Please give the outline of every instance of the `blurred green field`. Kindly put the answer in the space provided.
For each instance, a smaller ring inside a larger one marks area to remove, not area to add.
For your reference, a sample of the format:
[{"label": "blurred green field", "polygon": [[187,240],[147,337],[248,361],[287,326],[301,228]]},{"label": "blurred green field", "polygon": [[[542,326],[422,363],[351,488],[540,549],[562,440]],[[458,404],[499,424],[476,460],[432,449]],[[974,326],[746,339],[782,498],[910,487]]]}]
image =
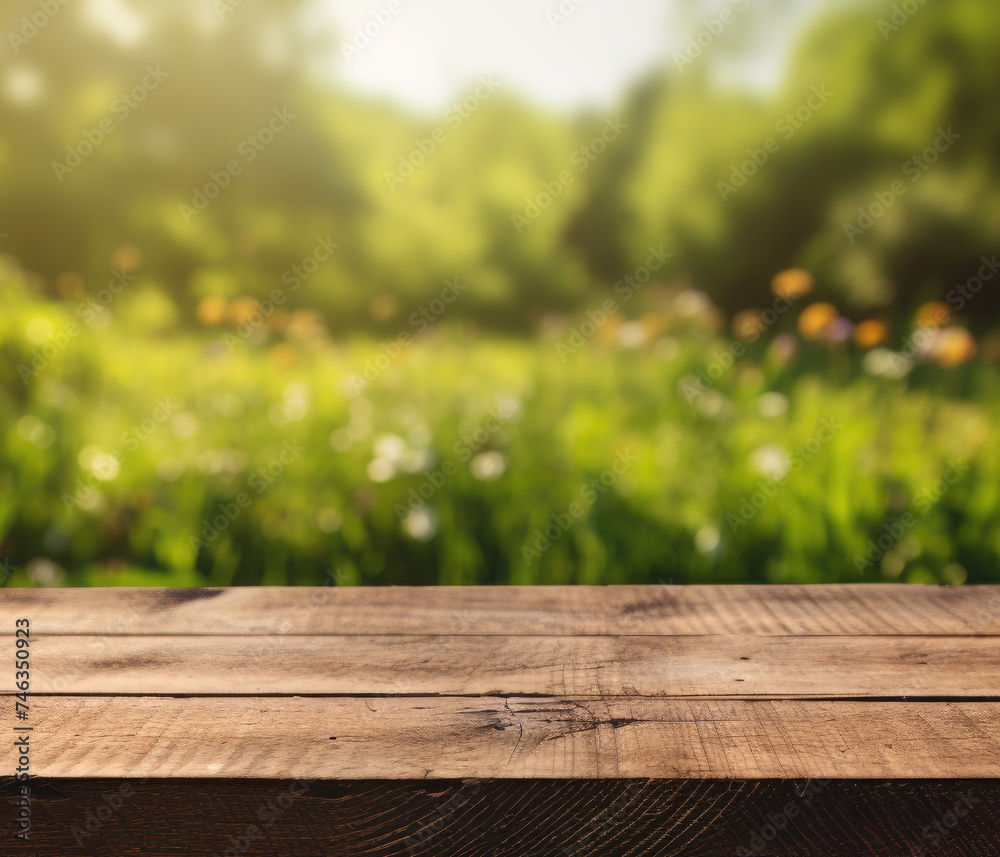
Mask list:
[{"label": "blurred green field", "polygon": [[[1000,558],[1000,381],[993,347],[956,367],[916,358],[903,378],[879,369],[887,356],[845,341],[806,337],[797,306],[726,367],[721,356],[736,342],[697,292],[664,290],[662,302],[637,320],[610,319],[573,354],[562,348],[581,319],[555,319],[537,339],[471,338],[445,317],[389,358],[382,340],[333,338],[308,313],[242,340],[233,325],[170,333],[170,302],[141,284],[119,299],[114,312],[85,323],[77,302],[42,299],[12,267],[3,270],[6,311],[0,319],[0,391],[4,415],[0,453],[0,553],[16,570],[4,573],[7,585],[121,585],[591,583],[727,581],[808,582],[895,580],[949,583],[995,581]],[[912,321],[887,340],[898,344],[912,329]],[[699,369],[710,382],[697,391]]]}]

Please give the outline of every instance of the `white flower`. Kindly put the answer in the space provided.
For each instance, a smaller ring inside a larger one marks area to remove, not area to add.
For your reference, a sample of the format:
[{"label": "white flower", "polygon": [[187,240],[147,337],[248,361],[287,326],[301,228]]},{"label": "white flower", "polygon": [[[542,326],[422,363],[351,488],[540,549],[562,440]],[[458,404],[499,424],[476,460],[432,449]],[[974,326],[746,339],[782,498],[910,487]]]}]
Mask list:
[{"label": "white flower", "polygon": [[636,321],[629,321],[621,326],[618,332],[618,339],[621,346],[630,349],[639,347],[646,341],[646,334],[642,324]]},{"label": "white flower", "polygon": [[345,452],[350,448],[354,441],[354,437],[351,431],[345,428],[341,428],[332,432],[329,438],[330,445],[336,451],[341,452]]},{"label": "white flower", "polygon": [[718,546],[721,538],[719,529],[713,525],[705,525],[698,530],[695,536],[695,543],[697,550],[703,554],[708,555],[714,552]]},{"label": "white flower", "polygon": [[765,418],[776,417],[786,412],[789,404],[788,400],[783,394],[775,392],[767,392],[760,396],[757,403],[758,412]]},{"label": "white flower", "polygon": [[102,481],[110,481],[118,475],[120,468],[118,457],[107,453],[95,446],[88,446],[78,453],[78,463],[84,469],[89,471]]},{"label": "white flower", "polygon": [[406,534],[415,540],[425,542],[430,540],[435,535],[438,525],[436,514],[430,509],[426,507],[421,507],[409,513],[403,522],[403,529]]},{"label": "white flower", "polygon": [[399,436],[392,434],[385,434],[377,438],[374,445],[374,449],[377,456],[395,462],[402,458],[406,450],[406,442]]},{"label": "white flower", "polygon": [[367,473],[370,479],[374,482],[385,482],[393,478],[396,473],[396,467],[394,462],[386,458],[375,458],[367,465]]},{"label": "white flower", "polygon": [[181,412],[174,416],[170,423],[175,436],[180,440],[184,440],[190,438],[198,432],[200,427],[200,422],[195,414],[187,412]]},{"label": "white flower", "polygon": [[779,446],[769,444],[760,447],[751,454],[750,459],[752,467],[760,474],[770,479],[777,480],[782,478],[789,472],[791,461],[788,453]]},{"label": "white flower", "polygon": [[488,451],[477,455],[470,462],[470,471],[476,479],[486,481],[497,479],[503,474],[506,468],[506,462],[504,457],[499,451]]},{"label": "white flower", "polygon": [[343,519],[341,514],[333,508],[325,508],[318,511],[317,516],[317,526],[322,532],[331,533],[338,531],[342,525]]},{"label": "white flower", "polygon": [[900,353],[883,348],[875,348],[866,354],[862,362],[863,369],[869,374],[894,379],[899,379],[905,377],[913,367],[912,360]]}]

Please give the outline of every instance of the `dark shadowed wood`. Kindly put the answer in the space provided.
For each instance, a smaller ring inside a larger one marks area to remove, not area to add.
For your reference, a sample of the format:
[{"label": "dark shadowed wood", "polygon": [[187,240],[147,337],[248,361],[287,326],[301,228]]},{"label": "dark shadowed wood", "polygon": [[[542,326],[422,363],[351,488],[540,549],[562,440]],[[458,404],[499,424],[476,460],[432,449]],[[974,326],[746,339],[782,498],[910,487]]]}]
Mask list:
[{"label": "dark shadowed wood", "polygon": [[[203,857],[244,854],[265,857],[555,857],[566,854],[581,857],[728,857],[755,853],[775,857],[1000,857],[1000,781],[807,781],[630,780],[368,781],[164,780],[136,781],[79,779],[37,782],[34,835],[30,849],[4,835],[2,854],[47,857]],[[133,792],[113,811],[97,811],[118,800],[124,785]]]},{"label": "dark shadowed wood", "polygon": [[15,617],[32,614],[37,634],[129,634],[152,635],[400,634],[527,635],[878,635],[1000,635],[1000,586],[937,587],[890,584],[794,586],[676,586],[404,587],[367,588],[337,587],[266,587],[219,589],[4,589],[0,601],[0,634],[11,634]]}]

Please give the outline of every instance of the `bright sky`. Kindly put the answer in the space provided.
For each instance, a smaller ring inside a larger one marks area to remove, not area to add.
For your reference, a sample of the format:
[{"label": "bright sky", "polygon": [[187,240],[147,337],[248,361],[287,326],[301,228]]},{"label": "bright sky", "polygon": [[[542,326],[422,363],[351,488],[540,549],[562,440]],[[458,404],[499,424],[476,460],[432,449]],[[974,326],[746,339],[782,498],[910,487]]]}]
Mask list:
[{"label": "bright sky", "polygon": [[[718,0],[702,3],[687,0],[319,0],[319,15],[334,24],[340,37],[328,71],[339,82],[360,93],[385,96],[411,110],[430,113],[444,109],[480,75],[493,73],[508,91],[514,91],[541,106],[561,110],[587,106],[611,108],[631,84],[657,66],[671,62],[672,53],[726,7],[732,11],[735,27],[755,14],[753,0]],[[753,89],[767,89],[779,80],[790,41],[822,0],[790,0],[791,10],[768,23],[766,49],[729,70],[729,78]],[[366,45],[359,42],[349,58],[344,56],[343,43],[354,44],[355,29],[367,25],[377,34]],[[385,23],[380,26],[373,16],[380,16]]]}]

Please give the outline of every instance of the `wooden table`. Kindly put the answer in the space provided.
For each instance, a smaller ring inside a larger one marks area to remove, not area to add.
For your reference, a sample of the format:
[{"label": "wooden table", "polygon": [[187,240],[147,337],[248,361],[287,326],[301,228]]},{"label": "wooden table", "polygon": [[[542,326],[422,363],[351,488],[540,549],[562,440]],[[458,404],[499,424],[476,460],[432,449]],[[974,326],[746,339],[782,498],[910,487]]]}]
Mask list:
[{"label": "wooden table", "polygon": [[[31,841],[14,839],[16,804],[4,811],[1,855],[324,855],[693,855],[1000,855],[1000,628],[1000,587],[860,586],[701,586],[4,590],[0,595],[0,632],[7,636],[7,667],[0,672],[8,740],[4,795],[17,799],[15,739],[30,741]],[[27,720],[15,718],[16,622],[28,619],[30,662]]]}]

